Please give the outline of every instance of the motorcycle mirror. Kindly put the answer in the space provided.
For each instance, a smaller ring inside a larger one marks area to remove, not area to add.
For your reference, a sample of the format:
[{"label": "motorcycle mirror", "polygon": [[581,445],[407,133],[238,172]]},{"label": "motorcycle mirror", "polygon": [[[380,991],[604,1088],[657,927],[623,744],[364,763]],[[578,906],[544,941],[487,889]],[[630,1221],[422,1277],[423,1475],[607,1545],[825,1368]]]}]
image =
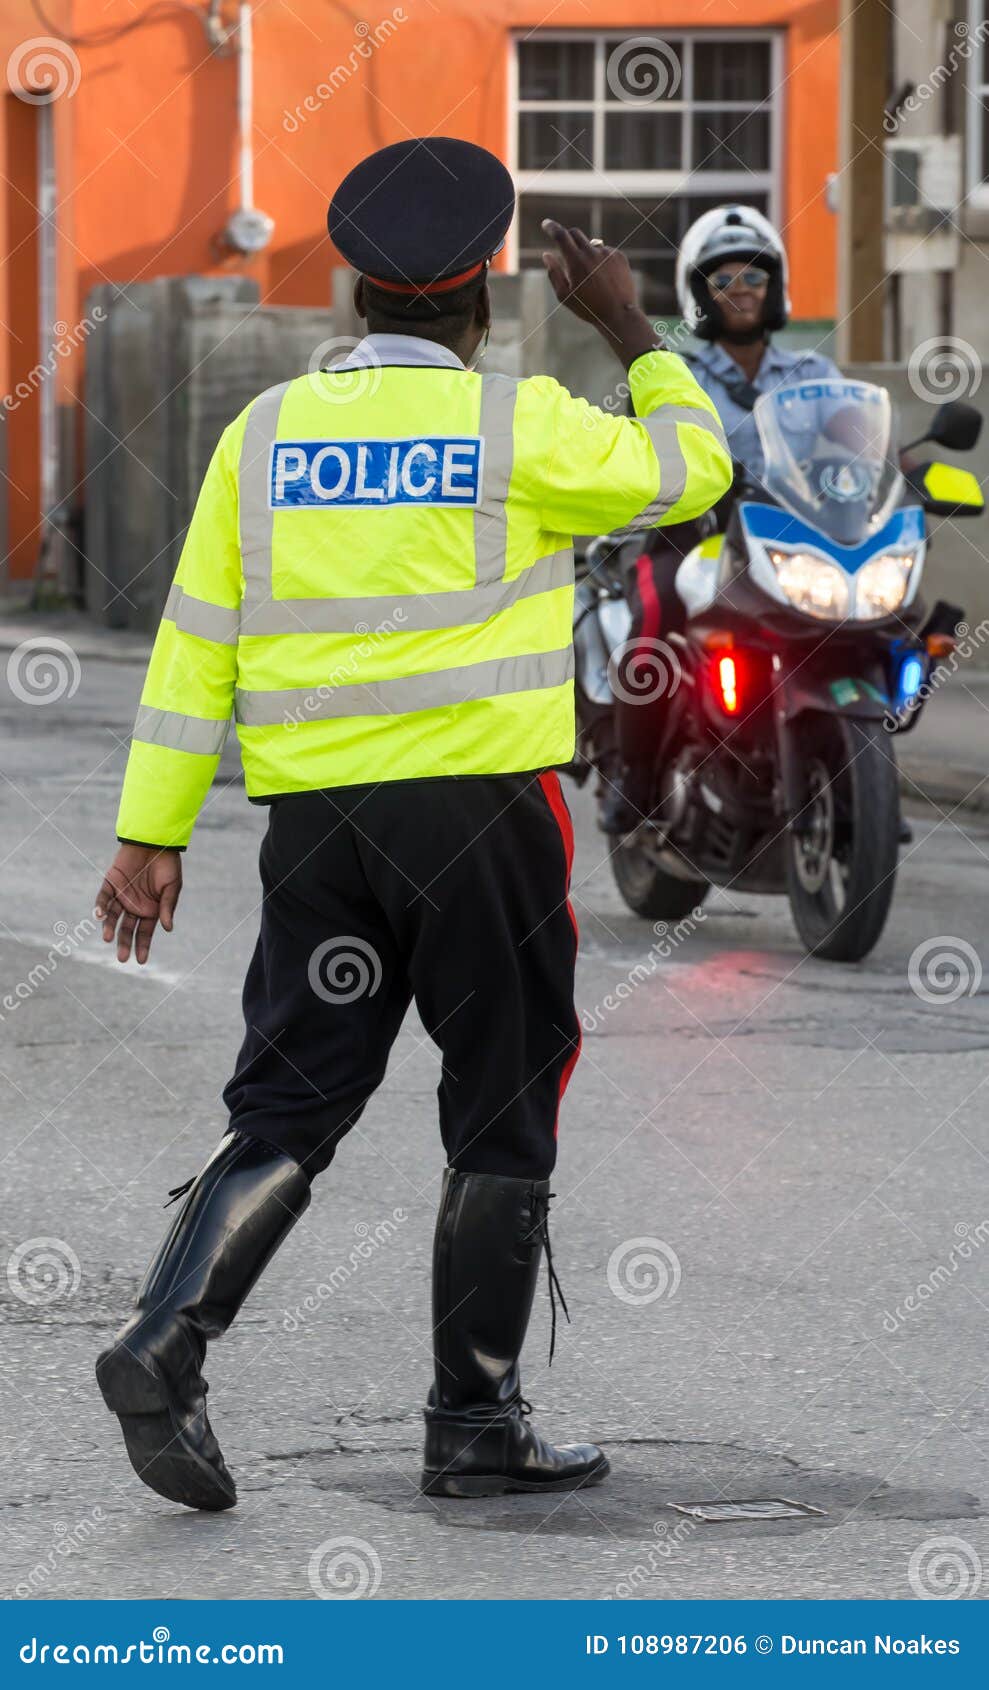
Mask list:
[{"label": "motorcycle mirror", "polygon": [[967,451],[973,449],[980,437],[983,419],[981,413],[973,406],[961,400],[954,400],[942,404],[935,416],[930,438],[935,443],[956,451]]},{"label": "motorcycle mirror", "polygon": [[950,450],[962,452],[972,450],[980,438],[983,420],[981,413],[973,406],[962,400],[951,400],[941,405],[936,412],[929,430],[903,450],[909,450],[918,445],[928,442],[942,446]]}]

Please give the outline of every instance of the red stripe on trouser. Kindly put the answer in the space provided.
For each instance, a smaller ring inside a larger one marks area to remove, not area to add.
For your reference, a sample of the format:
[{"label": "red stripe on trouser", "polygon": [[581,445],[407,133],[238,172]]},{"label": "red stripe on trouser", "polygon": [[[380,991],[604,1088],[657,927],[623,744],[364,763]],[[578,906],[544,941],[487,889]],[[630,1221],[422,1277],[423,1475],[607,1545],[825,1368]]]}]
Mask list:
[{"label": "red stripe on trouser", "polygon": [[[560,831],[565,857],[567,893],[569,891],[574,851],[574,835],[571,817],[562,793],[558,775],[553,771],[544,771],[539,777],[540,784]],[[554,1130],[558,1134],[559,1108],[582,1049],[582,1030],[578,1017],[577,1030],[577,1045],[564,1067],[558,1091],[557,1114]],[[566,901],[567,912],[573,929],[575,944],[579,944],[579,931],[574,911],[568,895]]]},{"label": "red stripe on trouser", "polygon": [[660,600],[657,594],[651,560],[648,554],[644,553],[637,558],[635,566],[637,587],[641,610],[641,625],[637,631],[639,637],[646,639],[655,639],[660,631],[662,617]]}]

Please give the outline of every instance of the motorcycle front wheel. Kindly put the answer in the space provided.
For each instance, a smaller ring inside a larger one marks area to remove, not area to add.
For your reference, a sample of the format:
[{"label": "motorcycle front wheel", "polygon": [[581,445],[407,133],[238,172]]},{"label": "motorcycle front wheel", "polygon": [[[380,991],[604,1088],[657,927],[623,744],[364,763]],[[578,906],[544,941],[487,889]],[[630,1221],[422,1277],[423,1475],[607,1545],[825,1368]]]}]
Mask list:
[{"label": "motorcycle front wheel", "polygon": [[860,961],[873,949],[883,931],[893,894],[898,856],[900,816],[897,770],[891,739],[879,722],[824,715],[805,716],[797,725],[799,760],[807,775],[808,797],[797,826],[788,834],[786,854],[787,890],[795,927],[809,952],[824,959],[847,962]]}]

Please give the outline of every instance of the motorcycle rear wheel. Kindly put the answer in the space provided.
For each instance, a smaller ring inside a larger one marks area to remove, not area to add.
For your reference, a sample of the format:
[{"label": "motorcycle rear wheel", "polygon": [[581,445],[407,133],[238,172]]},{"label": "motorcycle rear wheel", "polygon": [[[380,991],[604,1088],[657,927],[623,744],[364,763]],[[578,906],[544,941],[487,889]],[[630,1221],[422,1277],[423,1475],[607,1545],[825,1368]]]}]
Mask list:
[{"label": "motorcycle rear wheel", "polygon": [[787,892],[797,932],[810,953],[825,960],[859,962],[873,949],[883,931],[893,895],[898,855],[900,816],[897,770],[891,740],[879,722],[824,715],[808,715],[800,724],[800,760],[808,774],[809,798],[800,819],[802,828],[789,834],[786,849]]}]

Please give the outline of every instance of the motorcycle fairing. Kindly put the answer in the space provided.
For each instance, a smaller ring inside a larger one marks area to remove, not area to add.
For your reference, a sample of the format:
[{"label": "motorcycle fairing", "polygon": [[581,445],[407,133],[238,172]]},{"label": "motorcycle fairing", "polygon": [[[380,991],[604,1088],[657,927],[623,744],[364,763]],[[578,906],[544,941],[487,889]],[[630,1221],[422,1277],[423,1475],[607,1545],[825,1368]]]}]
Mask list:
[{"label": "motorcycle fairing", "polygon": [[863,719],[884,720],[889,716],[892,706],[889,683],[881,659],[859,654],[844,673],[835,673],[835,655],[829,652],[821,652],[803,660],[785,676],[779,696],[784,718],[788,721],[806,711]]},{"label": "motorcycle fairing", "polygon": [[675,578],[675,590],[685,606],[688,618],[697,616],[713,602],[718,590],[720,575],[720,560],[724,537],[721,533],[706,538],[688,552],[677,570]]},{"label": "motorcycle fairing", "polygon": [[747,535],[758,541],[816,553],[828,561],[835,562],[849,574],[854,574],[872,558],[884,552],[912,550],[924,542],[924,514],[920,506],[906,506],[895,512],[882,528],[857,545],[843,545],[802,520],[777,506],[747,501],[740,505],[740,517]]},{"label": "motorcycle fairing", "polygon": [[924,512],[920,506],[906,506],[897,510],[880,529],[856,545],[843,545],[794,515],[774,505],[745,501],[737,508],[748,554],[748,568],[753,581],[778,603],[789,604],[769,555],[769,548],[776,546],[813,555],[830,564],[835,564],[852,579],[869,560],[885,553],[912,554],[914,562],[900,611],[907,609],[916,596],[922,575],[926,548]]},{"label": "motorcycle fairing", "polygon": [[601,597],[593,584],[584,582],[578,589],[578,615],[574,635],[577,675],[585,695],[591,703],[606,706],[613,704],[613,692],[609,667],[612,656],[627,641],[631,628],[631,612],[624,598]]}]

